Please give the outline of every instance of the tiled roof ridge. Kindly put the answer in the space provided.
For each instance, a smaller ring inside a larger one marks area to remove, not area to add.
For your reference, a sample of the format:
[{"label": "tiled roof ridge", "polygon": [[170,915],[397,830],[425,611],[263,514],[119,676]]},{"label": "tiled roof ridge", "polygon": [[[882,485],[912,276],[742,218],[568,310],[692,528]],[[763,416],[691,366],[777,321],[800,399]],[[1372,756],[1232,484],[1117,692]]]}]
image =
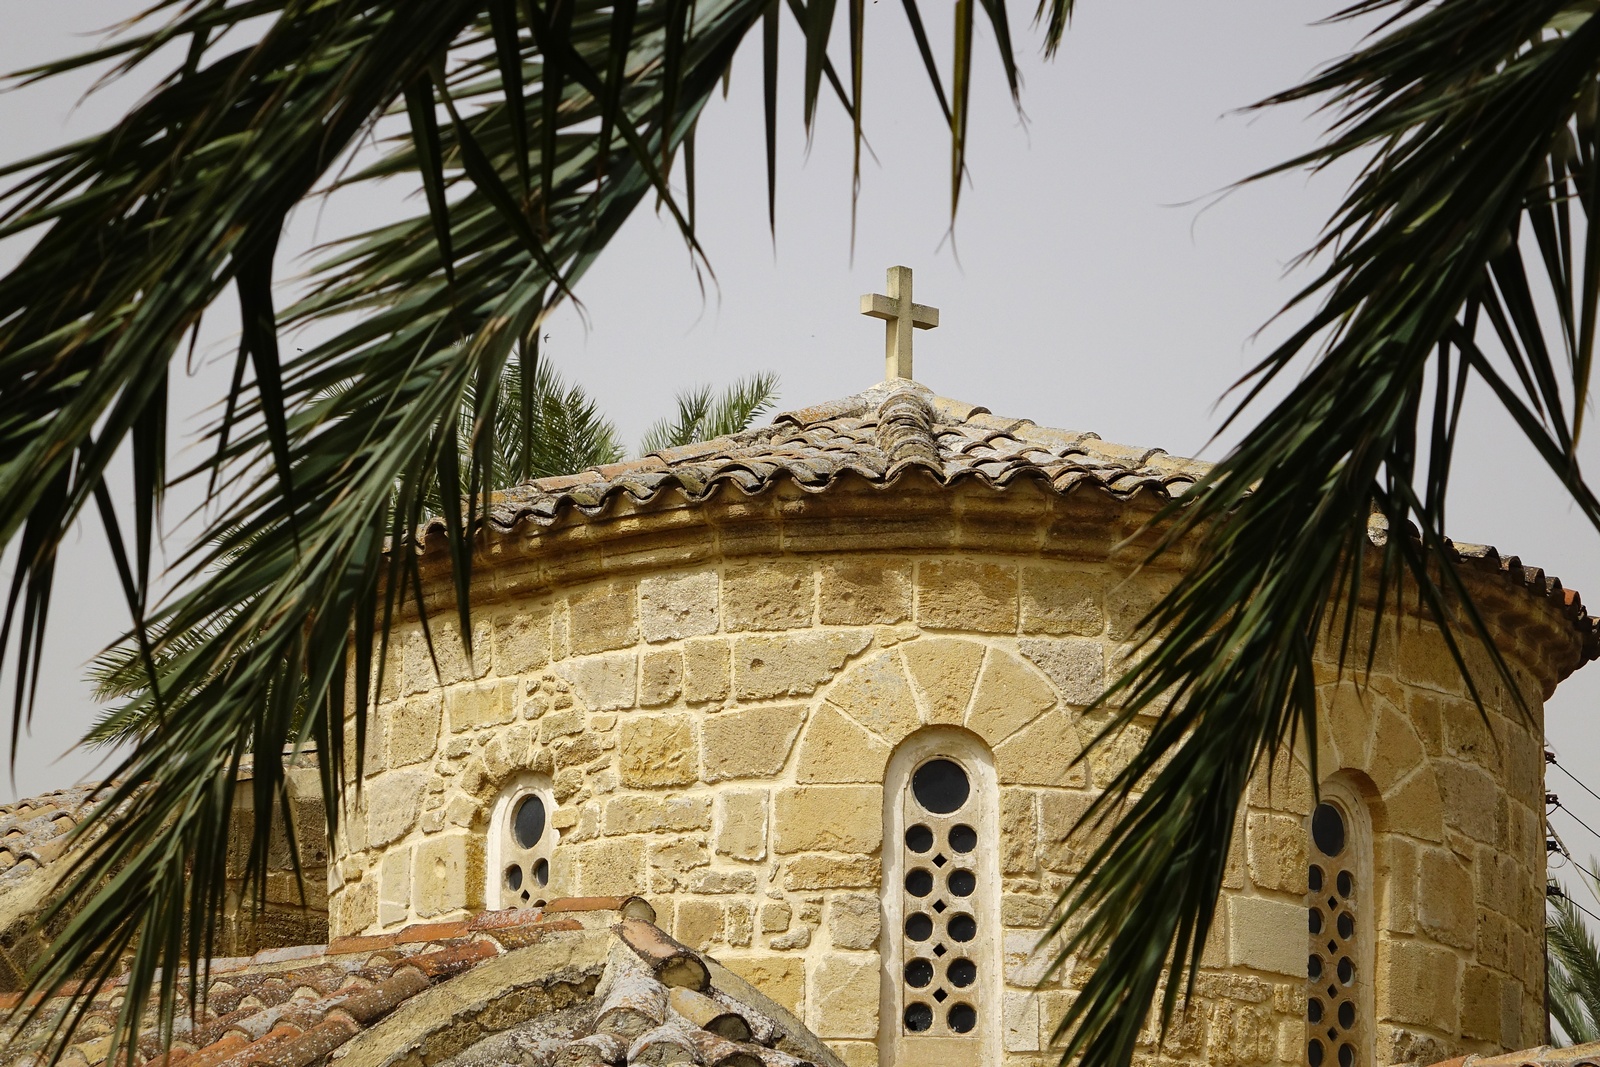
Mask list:
[{"label": "tiled roof ridge", "polygon": [[1470,1054],[1437,1063],[1432,1067],[1600,1067],[1600,1041],[1567,1047],[1542,1046],[1508,1053],[1488,1054]]},{"label": "tiled roof ridge", "polygon": [[[224,1009],[192,1027],[180,1026],[171,1050],[163,1054],[153,1033],[140,1041],[142,1067],[253,1067],[306,1067],[319,1062],[403,1002],[443,980],[511,950],[533,944],[551,933],[589,929],[591,914],[613,915],[617,921],[653,923],[655,912],[641,897],[560,898],[543,907],[481,913],[469,919],[415,924],[387,933],[336,938],[326,945],[266,949],[249,956],[210,961],[208,1009]],[[6,1062],[6,1016],[25,1002],[21,994],[0,994],[0,1063]],[[121,996],[125,976],[107,982],[90,1007]],[[290,986],[323,994],[310,1003],[293,1003]],[[53,994],[58,998],[77,994],[81,987],[70,983]],[[63,1063],[72,1062],[71,1049],[107,1043],[102,1039],[72,1045]],[[78,1064],[96,1063],[80,1052]],[[233,995],[250,986],[242,999]]]}]

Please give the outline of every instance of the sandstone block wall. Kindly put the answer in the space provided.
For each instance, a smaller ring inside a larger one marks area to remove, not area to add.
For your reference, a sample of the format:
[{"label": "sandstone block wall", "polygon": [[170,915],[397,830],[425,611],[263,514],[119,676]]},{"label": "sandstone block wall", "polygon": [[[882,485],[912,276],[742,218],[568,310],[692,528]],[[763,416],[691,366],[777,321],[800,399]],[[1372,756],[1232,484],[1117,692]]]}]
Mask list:
[{"label": "sandstone block wall", "polygon": [[[467,914],[484,907],[489,808],[502,784],[526,770],[549,776],[557,806],[551,822],[561,835],[545,895],[645,894],[675,937],[716,957],[796,1013],[854,1066],[878,1063],[884,772],[894,748],[925,725],[960,726],[988,746],[1000,783],[1003,990],[1000,1062],[1021,1067],[1056,1063],[1049,1039],[1083,972],[1070,965],[1043,982],[1053,946],[1038,944],[1055,900],[1086,851],[1061,837],[1117,766],[1118,748],[1071,767],[1101,718],[1082,713],[1127,651],[1138,619],[1171,579],[1157,570],[1133,576],[1108,563],[933,552],[721,560],[599,579],[554,593],[491,599],[475,609],[472,660],[448,621],[433,626],[435,661],[415,623],[402,630],[371,726],[362,805],[347,821],[330,866],[330,930],[336,936]],[[1543,855],[1540,723],[1525,721],[1505,698],[1484,724],[1426,626],[1387,635],[1365,689],[1338,680],[1324,649],[1322,774],[1352,774],[1369,800],[1380,889],[1374,912],[1372,998],[1379,1063],[1530,1045],[1540,1036]],[[1192,1005],[1168,1036],[1162,1061],[1213,1064],[1299,1064],[1305,1055],[1306,819],[1313,801],[1302,752],[1253,788],[1235,840],[1224,903]]]}]

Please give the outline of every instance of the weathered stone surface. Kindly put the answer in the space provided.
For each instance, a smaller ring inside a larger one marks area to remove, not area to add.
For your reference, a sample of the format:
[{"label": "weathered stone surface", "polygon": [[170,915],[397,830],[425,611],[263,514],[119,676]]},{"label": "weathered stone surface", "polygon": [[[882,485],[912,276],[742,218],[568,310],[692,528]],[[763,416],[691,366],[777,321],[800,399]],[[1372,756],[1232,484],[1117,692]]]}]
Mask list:
[{"label": "weathered stone surface", "polygon": [[1474,902],[1474,889],[1471,869],[1451,852],[1438,849],[1424,849],[1420,855],[1420,879],[1417,889],[1417,917],[1422,930],[1441,943],[1468,949],[1474,947],[1477,924],[1477,913]]},{"label": "weathered stone surface", "polygon": [[996,766],[1002,785],[1025,785],[1079,787],[1086,784],[1087,776],[1083,764],[1074,764],[1073,760],[1080,750],[1077,738],[1075,717],[1070,713],[1060,708],[1045,713],[995,747]]},{"label": "weathered stone surface", "polygon": [[481,887],[483,875],[482,838],[465,833],[440,833],[426,838],[416,847],[413,879],[416,914],[420,917],[427,918],[470,907],[476,903],[474,889]]},{"label": "weathered stone surface", "polygon": [[764,791],[721,792],[717,797],[714,847],[717,854],[735,859],[755,861],[766,857],[768,817],[768,794]]},{"label": "weathered stone surface", "polygon": [[367,812],[367,845],[375,848],[382,847],[405,836],[415,824],[425,795],[428,776],[423,770],[393,772],[377,777],[366,785],[363,799]]},{"label": "weathered stone surface", "polygon": [[634,652],[620,652],[603,655],[589,656],[558,664],[555,669],[556,674],[572,686],[578,699],[590,711],[604,712],[632,707],[636,701],[636,680],[637,658]]},{"label": "weathered stone surface", "polygon": [[1106,627],[1103,606],[1108,580],[1104,574],[1079,567],[1056,565],[1020,568],[1020,601],[1021,629],[1023,633],[1098,637]]},{"label": "weathered stone surface", "polygon": [[1418,940],[1396,940],[1380,937],[1377,948],[1377,969],[1387,977],[1375,990],[1378,1014],[1399,1023],[1409,1023],[1450,1032],[1458,1026],[1460,1000],[1459,995],[1461,964],[1456,954],[1449,949]]},{"label": "weathered stone surface", "polygon": [[890,650],[870,657],[841,676],[828,690],[828,699],[855,720],[892,743],[896,743],[919,726],[919,713],[897,650]]},{"label": "weathered stone surface", "polygon": [[984,657],[985,646],[977,642],[951,638],[925,638],[903,645],[902,655],[925,712],[925,721],[936,724],[962,725]]},{"label": "weathered stone surface", "polygon": [[585,843],[573,850],[576,854],[577,881],[573,895],[588,896],[622,896],[644,893],[647,889],[646,879],[647,867],[645,860],[643,839],[634,837],[620,837]]},{"label": "weathered stone surface", "polygon": [[671,703],[677,699],[681,692],[683,671],[681,654],[675,649],[645,653],[641,659],[641,665],[638,702],[641,707],[657,707]]},{"label": "weathered stone surface", "polygon": [[1105,649],[1100,641],[1072,638],[1050,639],[1026,638],[1018,642],[1019,650],[1045,674],[1064,702],[1081,706],[1092,704],[1101,694],[1106,684]]},{"label": "weathered stone surface", "polygon": [[508,681],[473,682],[444,690],[444,709],[449,718],[451,730],[455,732],[510,723],[514,715],[513,696],[514,684]]},{"label": "weathered stone surface", "polygon": [[550,611],[548,606],[542,606],[503,612],[493,616],[493,658],[495,672],[503,676],[514,676],[540,670],[550,662]]},{"label": "weathered stone surface", "polygon": [[917,573],[917,621],[927,628],[961,630],[995,633],[1016,633],[1018,617],[1017,569],[1013,566],[961,560],[939,560],[919,563]]},{"label": "weathered stone surface", "polygon": [[723,589],[723,614],[729,632],[787,630],[809,625],[813,618],[815,580],[811,563],[769,562],[742,564],[727,568]]},{"label": "weathered stone surface", "polygon": [[828,953],[816,965],[810,980],[808,1022],[813,1032],[824,1039],[843,1038],[869,1038],[876,1035],[878,1026],[878,961],[876,955]]},{"label": "weathered stone surface", "polygon": [[876,895],[860,893],[845,893],[832,896],[827,903],[827,927],[832,946],[837,949],[849,949],[870,950],[876,948],[881,926],[879,901]]},{"label": "weathered stone surface", "polygon": [[378,920],[381,926],[389,926],[408,920],[411,897],[412,854],[408,848],[385,852],[378,873]]},{"label": "weathered stone surface", "polygon": [[1306,827],[1303,819],[1297,816],[1262,813],[1251,813],[1248,818],[1246,840],[1247,859],[1251,882],[1258,888],[1293,893],[1305,893],[1307,864]]},{"label": "weathered stone surface", "polygon": [[1305,979],[1307,958],[1306,915],[1305,906],[1270,898],[1234,896],[1228,902],[1229,964]]},{"label": "weathered stone surface", "polygon": [[789,892],[841,888],[876,888],[881,876],[881,864],[876,856],[850,856],[844,857],[813,855],[801,855],[786,861],[783,870],[784,886]]},{"label": "weathered stone surface", "polygon": [[638,631],[636,606],[637,590],[632,582],[604,583],[567,595],[567,622],[570,653],[576,655],[609,651],[629,647],[638,640]]},{"label": "weathered stone surface", "polygon": [[774,808],[774,852],[785,853],[816,851],[874,855],[882,842],[882,788],[877,786],[818,786],[788,787],[777,792]]},{"label": "weathered stone surface", "polygon": [[892,747],[829,703],[823,703],[812,713],[802,738],[797,759],[796,780],[801,783],[882,783]]},{"label": "weathered stone surface", "polygon": [[725,700],[729,696],[731,667],[730,659],[731,647],[729,641],[722,639],[699,639],[686,642],[683,647],[683,693],[685,701],[694,704]]},{"label": "weathered stone surface", "polygon": [[708,783],[731,779],[775,776],[787,761],[805,714],[805,705],[790,704],[758,707],[726,712],[706,718],[701,725],[702,747],[702,780]]},{"label": "weathered stone surface", "polygon": [[441,727],[443,704],[441,697],[436,693],[412,697],[393,706],[386,723],[388,766],[398,768],[431,760],[437,750]]},{"label": "weathered stone surface", "polygon": [[719,579],[715,570],[697,573],[668,575],[644,579],[639,586],[641,631],[646,642],[659,642],[715,633],[719,626]]},{"label": "weathered stone surface", "polygon": [[1039,674],[1016,659],[997,650],[989,650],[966,719],[966,725],[992,746],[997,745],[1057,702],[1055,693]]},{"label": "weathered stone surface", "polygon": [[618,768],[623,784],[648,788],[689,784],[697,779],[697,747],[692,717],[681,714],[639,715],[627,718],[622,722]]},{"label": "weathered stone surface", "polygon": [[715,901],[693,900],[680,901],[676,910],[674,935],[678,940],[692,949],[704,951],[714,943],[723,939],[724,909],[721,903]]},{"label": "weathered stone surface", "polygon": [[912,570],[909,563],[871,558],[828,561],[819,566],[819,621],[825,625],[852,625],[893,624],[910,619],[912,608]]},{"label": "weathered stone surface", "polygon": [[759,956],[718,956],[718,962],[789,1011],[798,1014],[804,1012],[805,998],[805,967],[803,959],[787,955],[763,955]]},{"label": "weathered stone surface", "polygon": [[1003,873],[1025,873],[1037,867],[1037,797],[1035,791],[1007,788],[1000,793],[1000,866]]},{"label": "weathered stone surface", "polygon": [[759,700],[783,697],[808,696],[841,669],[849,658],[863,650],[871,640],[871,632],[860,630],[799,632],[791,635],[738,638],[734,641],[733,658],[734,690],[740,700]]}]

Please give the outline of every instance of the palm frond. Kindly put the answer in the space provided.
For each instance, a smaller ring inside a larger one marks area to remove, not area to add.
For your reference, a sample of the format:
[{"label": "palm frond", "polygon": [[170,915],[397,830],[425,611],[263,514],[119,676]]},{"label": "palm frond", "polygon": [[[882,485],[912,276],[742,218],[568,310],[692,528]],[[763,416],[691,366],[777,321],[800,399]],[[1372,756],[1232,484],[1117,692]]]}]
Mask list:
[{"label": "palm frond", "polygon": [[[154,998],[166,1041],[178,999],[195,997],[215,941],[239,763],[251,752],[254,825],[245,878],[260,898],[275,809],[285,803],[283,745],[315,745],[330,833],[336,832],[351,769],[363,761],[367,706],[400,597],[417,588],[415,553],[404,551],[430,497],[467,504],[443,509],[462,629],[467,643],[473,533],[495,478],[495,444],[514,432],[524,445],[512,464],[526,476],[542,463],[528,430],[549,416],[536,391],[538,324],[571,290],[638,204],[653,195],[694,248],[693,230],[666,177],[739,45],[770,9],[770,0],[695,0],[612,3],[485,0],[328,0],[157,0],[141,32],[24,74],[38,80],[109,61],[119,74],[162,60],[177,43],[188,56],[112,129],[0,169],[0,235],[37,238],[0,286],[0,550],[17,544],[19,561],[0,628],[0,655],[16,656],[13,740],[29,711],[47,619],[56,548],[92,500],[118,568],[155,728],[142,731],[101,804],[83,823],[71,875],[41,924],[66,923],[28,982],[35,993],[81,978],[72,995],[80,1005],[126,965],[127,983],[112,1056],[131,1047],[142,1008]],[[166,484],[167,367],[208,310],[232,291],[241,306],[243,334],[211,457],[178,477],[203,480],[216,515],[175,567],[176,593],[154,604],[150,559]],[[318,270],[309,296],[278,310],[272,281],[285,214],[322,185],[351,186],[398,173],[421,180],[428,209],[344,243]],[[823,6],[790,4],[809,46],[804,113],[811,118],[824,81],[856,113],[826,54]],[[378,162],[338,181],[333,176],[355,147],[389,115],[409,127]],[[557,466],[614,448],[590,412],[576,411]],[[133,454],[133,517],[127,537],[107,484],[111,457],[126,444]],[[352,323],[309,351],[289,356],[277,344],[280,330],[321,322]],[[230,28],[266,25],[255,44],[224,47]],[[54,1053],[71,1041],[78,1013],[61,1014]],[[109,684],[132,686],[127,658],[107,664]],[[963,152],[966,118],[952,125],[952,152]],[[957,54],[957,81],[965,87],[969,48]],[[998,33],[1005,69],[1012,69],[1010,35]],[[510,406],[505,369],[521,369]],[[130,721],[115,714],[102,727],[113,734]],[[861,33],[852,34],[852,64],[861,63]]]},{"label": "palm frond", "polygon": [[755,419],[770,409],[776,400],[779,380],[775,373],[763,372],[734,382],[714,397],[709,384],[681,392],[675,398],[677,413],[658,420],[647,429],[639,448],[641,455],[739,432],[749,427]]},{"label": "palm frond", "polygon": [[1576,463],[1577,414],[1586,403],[1599,261],[1591,211],[1599,177],[1593,101],[1600,72],[1600,18],[1556,0],[1361,0],[1342,17],[1388,15],[1384,29],[1356,52],[1275,101],[1322,98],[1336,115],[1327,144],[1286,167],[1321,167],[1351,155],[1364,167],[1315,252],[1328,260],[1289,309],[1316,304],[1296,331],[1253,370],[1233,418],[1302,357],[1312,357],[1306,373],[1194,490],[1162,513],[1160,553],[1183,541],[1195,562],[1144,621],[1144,639],[1108,695],[1109,720],[1097,746],[1142,715],[1152,723],[1146,742],[1077,826],[1106,831],[1056,914],[1068,955],[1100,961],[1060,1025],[1064,1057],[1094,1067],[1129,1063],[1152,1005],[1163,1033],[1192,983],[1213,918],[1243,788],[1303,740],[1316,778],[1317,707],[1313,660],[1319,642],[1370,665],[1380,626],[1363,649],[1361,617],[1399,609],[1402,596],[1433,619],[1464,673],[1469,657],[1489,665],[1466,676],[1474,699],[1496,686],[1520,703],[1521,693],[1472,604],[1443,531],[1446,492],[1466,381],[1474,375],[1495,393],[1592,523],[1600,524],[1600,507]]},{"label": "palm frond", "polygon": [[[1566,886],[1562,895],[1549,900],[1551,912],[1546,928],[1546,941],[1549,960],[1549,994],[1551,1014],[1571,1041],[1579,1044],[1600,1040],[1600,948],[1571,895],[1577,887]],[[1577,877],[1587,883],[1585,892],[1600,892],[1600,881],[1590,873],[1600,868],[1592,856],[1588,870],[1577,870]]]}]

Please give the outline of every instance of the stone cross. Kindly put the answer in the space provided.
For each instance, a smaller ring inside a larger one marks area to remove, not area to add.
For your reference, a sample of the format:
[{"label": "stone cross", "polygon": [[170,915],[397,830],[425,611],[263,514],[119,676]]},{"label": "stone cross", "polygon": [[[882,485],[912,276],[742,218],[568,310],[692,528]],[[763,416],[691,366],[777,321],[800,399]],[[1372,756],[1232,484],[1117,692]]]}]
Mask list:
[{"label": "stone cross", "polygon": [[893,266],[887,270],[887,296],[879,294],[864,294],[861,298],[861,314],[886,320],[886,380],[913,378],[912,366],[913,329],[932,329],[939,325],[939,309],[912,302],[912,269],[904,266]]}]

